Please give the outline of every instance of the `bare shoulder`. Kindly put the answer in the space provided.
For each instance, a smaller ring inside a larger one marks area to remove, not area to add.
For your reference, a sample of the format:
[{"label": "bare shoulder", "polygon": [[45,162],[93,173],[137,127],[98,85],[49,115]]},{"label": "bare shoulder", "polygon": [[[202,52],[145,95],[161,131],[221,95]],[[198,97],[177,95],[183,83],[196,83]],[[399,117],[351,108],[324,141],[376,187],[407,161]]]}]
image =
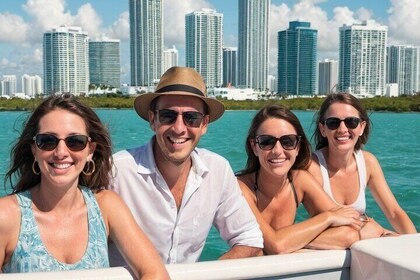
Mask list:
[{"label": "bare shoulder", "polygon": [[102,206],[111,205],[111,206],[116,203],[122,203],[122,200],[118,194],[110,190],[99,190],[101,191],[96,191],[95,194],[96,199],[101,207],[102,209]]},{"label": "bare shoulder", "polygon": [[254,174],[256,173],[252,173],[250,174],[246,174],[238,176],[237,177],[238,183],[242,192],[243,196],[248,200],[248,202],[252,201],[256,202],[256,197],[254,191]]},{"label": "bare shoulder", "polygon": [[0,198],[0,231],[3,235],[11,231],[15,228],[20,226],[20,219],[21,213],[16,196],[17,195],[11,195]]},{"label": "bare shoulder", "polygon": [[365,162],[367,166],[371,166],[379,163],[375,155],[368,151],[364,150],[362,150],[362,152]]},{"label": "bare shoulder", "polygon": [[316,180],[312,174],[307,170],[303,170],[300,169],[296,170],[292,170],[292,175],[293,181],[295,188],[300,190],[304,190],[309,187],[312,187],[318,184]]},{"label": "bare shoulder", "polygon": [[243,192],[245,191],[246,192],[253,190],[254,180],[253,181],[253,176],[250,176],[255,173],[251,173],[253,174],[246,174],[237,176],[237,179],[240,187]]}]

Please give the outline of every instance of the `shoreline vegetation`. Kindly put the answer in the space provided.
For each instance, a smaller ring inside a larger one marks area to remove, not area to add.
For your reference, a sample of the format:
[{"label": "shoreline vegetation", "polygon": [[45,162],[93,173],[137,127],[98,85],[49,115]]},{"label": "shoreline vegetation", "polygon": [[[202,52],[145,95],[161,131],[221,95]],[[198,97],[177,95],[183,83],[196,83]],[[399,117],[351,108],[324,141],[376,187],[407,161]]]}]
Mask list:
[{"label": "shoreline vegetation", "polygon": [[[251,100],[239,101],[218,99],[225,105],[226,110],[258,110],[268,104],[281,104],[292,110],[318,110],[325,97],[316,97],[296,98],[284,98],[280,97],[276,99],[260,100]],[[420,94],[415,95],[394,97],[381,97],[365,98],[361,99],[363,106],[369,111],[407,112],[420,112]],[[92,108],[111,109],[132,109],[135,96],[127,96],[119,94],[106,94],[104,95],[92,95],[88,97],[79,96],[80,100]],[[27,100],[18,98],[0,98],[0,111],[31,111],[42,101],[42,97],[32,98]]]}]

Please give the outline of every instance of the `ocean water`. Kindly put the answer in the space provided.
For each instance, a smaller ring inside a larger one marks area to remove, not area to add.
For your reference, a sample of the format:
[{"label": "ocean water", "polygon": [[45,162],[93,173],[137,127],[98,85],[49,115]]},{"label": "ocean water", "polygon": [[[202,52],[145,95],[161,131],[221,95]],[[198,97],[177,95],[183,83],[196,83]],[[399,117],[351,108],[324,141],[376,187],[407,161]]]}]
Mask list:
[{"label": "ocean water", "polygon": [[[365,148],[375,154],[382,166],[386,179],[399,203],[413,221],[418,231],[420,230],[420,113],[392,113],[372,112],[370,116],[372,121],[372,132],[368,143]],[[226,157],[230,162],[234,170],[238,171],[244,167],[246,159],[245,148],[245,138],[250,122],[256,111],[227,111],[220,119],[210,125],[206,135],[201,140],[199,146],[207,148]],[[95,111],[108,127],[112,138],[115,152],[123,149],[140,145],[146,142],[153,134],[148,124],[137,116],[134,110],[111,110],[99,109]],[[0,172],[2,179],[9,165],[10,149],[22,127],[22,123],[29,113],[23,112],[0,112],[0,142]],[[212,229],[207,241],[201,260],[208,260],[217,259],[228,247],[224,241],[220,238],[216,230]],[[367,196],[367,213],[385,227],[391,228],[382,212],[368,191]],[[309,139],[314,131],[313,117],[314,111],[295,111],[304,128]],[[297,221],[304,219],[306,215],[304,208],[300,206]],[[7,188],[0,188],[0,197],[8,192]]]}]

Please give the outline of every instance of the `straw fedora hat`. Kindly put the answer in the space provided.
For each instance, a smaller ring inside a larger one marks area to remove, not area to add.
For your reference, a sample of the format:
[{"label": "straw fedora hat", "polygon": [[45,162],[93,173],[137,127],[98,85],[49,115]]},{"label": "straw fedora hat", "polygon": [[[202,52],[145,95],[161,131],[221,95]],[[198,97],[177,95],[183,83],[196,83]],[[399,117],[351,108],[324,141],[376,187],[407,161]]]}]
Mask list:
[{"label": "straw fedora hat", "polygon": [[215,121],[216,120],[223,115],[225,109],[222,103],[215,99],[207,97],[207,93],[205,83],[201,75],[192,68],[184,67],[171,67],[163,74],[155,90],[155,92],[142,94],[137,97],[134,102],[134,107],[138,115],[145,120],[148,121],[148,113],[152,100],[160,96],[173,95],[191,96],[199,98],[205,102],[208,108],[209,122]]}]

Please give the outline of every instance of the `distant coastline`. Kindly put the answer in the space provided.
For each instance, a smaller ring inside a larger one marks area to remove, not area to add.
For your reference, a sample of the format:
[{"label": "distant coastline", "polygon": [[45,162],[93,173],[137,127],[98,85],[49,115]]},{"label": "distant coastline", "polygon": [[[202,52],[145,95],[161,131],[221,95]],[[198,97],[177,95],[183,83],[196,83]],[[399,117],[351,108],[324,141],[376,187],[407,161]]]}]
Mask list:
[{"label": "distant coastline", "polygon": [[[225,104],[226,110],[257,110],[268,104],[276,103],[285,105],[292,110],[317,110],[320,106],[324,98],[322,97],[312,97],[308,98],[297,98],[283,99],[283,98],[264,100],[246,100],[242,101],[226,100],[219,100]],[[377,97],[360,99],[367,110],[372,111],[405,112],[420,112],[420,95],[393,97]],[[125,96],[118,94],[110,94],[108,95],[103,95],[84,97],[80,97],[81,101],[93,108],[126,109],[133,109],[133,101],[135,97],[131,96]],[[0,111],[30,111],[38,105],[43,98],[37,98],[26,100],[18,98],[7,99],[5,98],[0,98]]]}]

